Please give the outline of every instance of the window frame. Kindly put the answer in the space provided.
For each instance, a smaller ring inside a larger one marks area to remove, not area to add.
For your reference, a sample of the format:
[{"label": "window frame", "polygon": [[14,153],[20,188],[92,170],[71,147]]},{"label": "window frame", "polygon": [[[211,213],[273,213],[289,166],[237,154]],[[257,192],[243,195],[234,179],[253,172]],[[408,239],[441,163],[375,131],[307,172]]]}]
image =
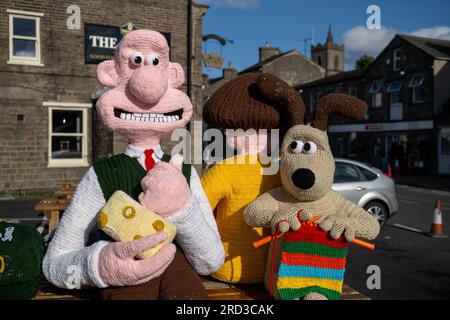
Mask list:
[{"label": "window frame", "polygon": [[[77,167],[85,167],[89,166],[88,155],[89,150],[88,113],[92,105],[88,103],[78,103],[56,102],[45,102],[42,104],[48,108],[48,160],[47,167],[51,168]],[[54,136],[71,136],[69,137],[77,136],[82,138],[82,143],[81,158],[77,159],[52,159],[52,137]],[[52,127],[53,123],[53,110],[64,111],[82,111],[82,133],[53,133]]]},{"label": "window frame", "polygon": [[425,102],[425,94],[422,94],[422,98],[420,100],[417,98],[417,94],[416,90],[424,90],[423,86],[416,86],[411,88],[412,92],[412,100],[413,104],[421,104]]},{"label": "window frame", "polygon": [[[45,15],[42,13],[8,9],[6,10],[9,15],[9,59],[6,64],[30,65],[31,66],[44,66],[41,60],[42,57],[41,52],[41,30],[40,26],[41,18]],[[14,56],[13,43],[15,39],[28,40],[36,41],[35,42],[36,57],[26,57]],[[34,20],[36,28],[36,33],[35,37],[14,35],[14,18],[19,18],[23,19]]]},{"label": "window frame", "polygon": [[[381,91],[379,92],[371,93],[371,107],[374,108],[378,108],[382,107],[383,102],[382,104],[383,95]],[[377,98],[378,94],[380,97],[379,102],[381,103],[377,104]]]},{"label": "window frame", "polygon": [[[422,99],[418,100],[417,95],[417,91],[415,90],[424,90],[424,83],[425,75],[422,73],[416,73],[418,74],[413,74],[409,83],[409,88],[411,88],[411,93],[412,103],[415,104],[420,104],[425,102],[425,94],[422,95]],[[413,85],[413,81],[417,76],[421,76],[421,78],[418,84]]]},{"label": "window frame", "polygon": [[[399,71],[400,69],[400,63],[399,63],[401,60],[401,49],[399,48],[397,48],[393,50],[393,71]],[[398,52],[398,56],[397,54]]]}]

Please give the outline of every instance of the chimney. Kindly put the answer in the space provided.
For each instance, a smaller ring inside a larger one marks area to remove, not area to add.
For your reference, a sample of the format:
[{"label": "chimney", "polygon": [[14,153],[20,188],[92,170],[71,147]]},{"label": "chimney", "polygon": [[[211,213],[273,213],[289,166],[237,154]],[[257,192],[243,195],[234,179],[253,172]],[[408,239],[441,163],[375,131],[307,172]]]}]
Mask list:
[{"label": "chimney", "polygon": [[270,47],[267,41],[264,46],[259,48],[259,62],[261,62],[273,56],[277,55],[281,53],[280,49],[275,47]]},{"label": "chimney", "polygon": [[223,78],[227,80],[233,79],[233,78],[237,76],[237,69],[232,65],[232,61],[231,63],[230,61],[227,68],[223,68]]}]

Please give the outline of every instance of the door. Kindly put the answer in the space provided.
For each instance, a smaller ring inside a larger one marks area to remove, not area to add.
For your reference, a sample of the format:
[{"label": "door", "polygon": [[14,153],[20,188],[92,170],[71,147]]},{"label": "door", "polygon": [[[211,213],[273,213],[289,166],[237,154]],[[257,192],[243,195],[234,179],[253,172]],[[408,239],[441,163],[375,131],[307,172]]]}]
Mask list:
[{"label": "door", "polygon": [[439,164],[438,169],[438,173],[441,174],[450,174],[450,128],[441,128],[439,132],[439,143],[438,141],[439,149],[439,157],[438,162]]}]

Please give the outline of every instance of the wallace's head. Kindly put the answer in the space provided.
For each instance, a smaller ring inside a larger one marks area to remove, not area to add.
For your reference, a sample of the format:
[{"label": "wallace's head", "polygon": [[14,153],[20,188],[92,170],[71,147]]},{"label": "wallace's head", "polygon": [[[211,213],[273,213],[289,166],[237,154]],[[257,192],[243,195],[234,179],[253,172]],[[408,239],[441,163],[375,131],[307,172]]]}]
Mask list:
[{"label": "wallace's head", "polygon": [[139,146],[145,146],[151,141],[158,141],[162,136],[186,125],[192,116],[192,106],[188,97],[179,89],[184,81],[184,73],[180,65],[169,61],[169,46],[163,35],[155,31],[142,29],[128,33],[117,46],[114,60],[103,61],[97,68],[97,78],[105,86],[113,88],[101,96],[97,103],[99,113],[105,125],[111,130],[119,133],[127,137],[130,143]]}]

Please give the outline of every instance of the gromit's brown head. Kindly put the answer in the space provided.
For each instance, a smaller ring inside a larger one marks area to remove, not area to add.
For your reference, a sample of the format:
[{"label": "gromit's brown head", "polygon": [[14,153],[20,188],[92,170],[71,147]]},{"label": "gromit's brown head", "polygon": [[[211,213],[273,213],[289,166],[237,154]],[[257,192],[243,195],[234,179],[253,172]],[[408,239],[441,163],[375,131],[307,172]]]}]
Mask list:
[{"label": "gromit's brown head", "polygon": [[303,120],[304,110],[304,106],[303,101],[299,93],[285,82],[272,74],[258,74],[250,73],[241,75],[229,81],[218,89],[208,100],[204,107],[203,114],[204,119],[210,126],[226,129],[241,129],[245,130],[250,129],[280,129],[282,136],[289,128]]},{"label": "gromit's brown head", "polygon": [[328,123],[328,118],[331,113],[337,113],[351,119],[358,120],[362,119],[367,110],[367,104],[360,99],[342,94],[333,93],[326,96],[319,100],[317,104],[314,119],[311,125],[298,124],[289,129],[284,137],[282,146],[280,151],[281,155],[281,160],[280,170],[282,183],[285,189],[294,197],[302,201],[312,201],[320,199],[330,191],[332,186],[335,168],[334,159],[330,148],[326,131]]}]

